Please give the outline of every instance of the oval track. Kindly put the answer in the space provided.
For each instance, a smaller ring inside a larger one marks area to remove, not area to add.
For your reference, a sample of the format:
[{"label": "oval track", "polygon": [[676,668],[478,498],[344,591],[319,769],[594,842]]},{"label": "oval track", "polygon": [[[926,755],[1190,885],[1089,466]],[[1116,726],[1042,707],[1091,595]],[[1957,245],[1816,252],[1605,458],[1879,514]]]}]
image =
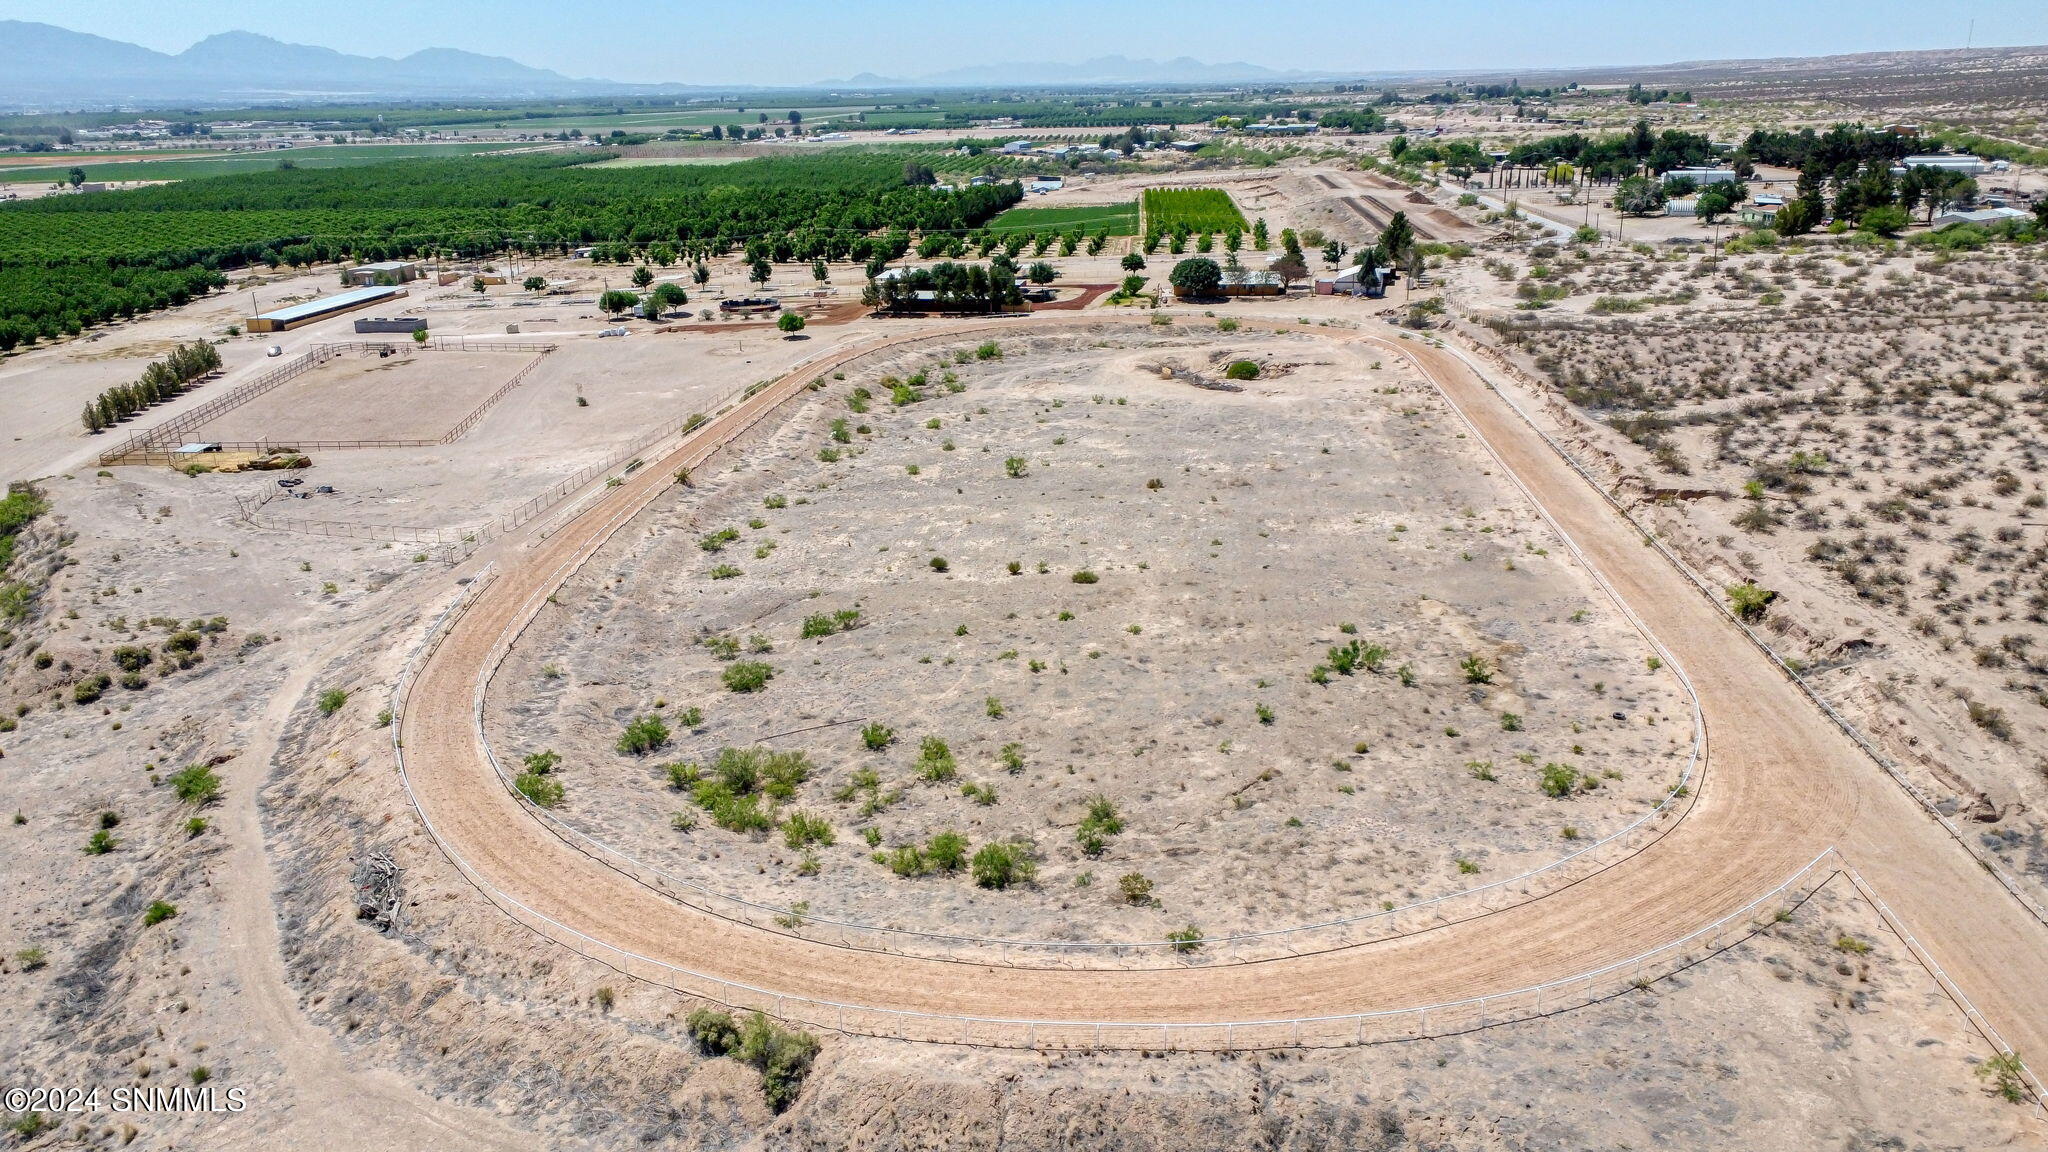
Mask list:
[{"label": "oval track", "polygon": [[[952,1035],[933,1020],[998,1021],[1036,1042],[1034,1022],[1110,1021],[1159,1025],[1288,1020],[1437,1004],[1559,981],[1653,950],[1762,899],[1828,848],[1837,845],[2020,1051],[2048,1051],[2048,933],[1838,731],[1498,395],[1453,354],[1419,343],[1290,326],[1280,331],[1365,343],[1414,361],[1643,623],[1685,663],[1712,738],[1707,783],[1684,822],[1632,858],[1540,899],[1397,939],[1256,963],[1145,970],[1017,969],[857,951],[750,928],[674,902],[567,845],[527,814],[488,764],[473,717],[480,681],[497,662],[500,636],[514,635],[571,572],[665,490],[677,468],[696,466],[835,366],[935,334],[929,330],[849,348],[801,368],[734,407],[529,549],[502,556],[503,573],[480,593],[432,651],[405,696],[400,719],[406,777],[423,820],[466,874],[519,920],[586,953],[627,953],[623,967],[690,991],[719,992],[673,973],[700,974],[779,996],[911,1015],[864,1014],[860,1029],[928,1040]],[[1125,322],[1081,317],[1020,321],[995,330],[1009,335]],[[984,330],[958,328],[937,336],[979,340]],[[960,1024],[961,1038],[989,1039],[976,1024]]]}]

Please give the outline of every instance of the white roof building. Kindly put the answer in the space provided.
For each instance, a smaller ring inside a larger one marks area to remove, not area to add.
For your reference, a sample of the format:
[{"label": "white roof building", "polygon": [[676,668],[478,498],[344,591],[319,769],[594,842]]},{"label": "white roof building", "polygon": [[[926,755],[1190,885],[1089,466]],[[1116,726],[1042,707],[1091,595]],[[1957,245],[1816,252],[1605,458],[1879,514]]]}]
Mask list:
[{"label": "white roof building", "polygon": [[1988,167],[1984,161],[1975,156],[1963,154],[1924,154],[1907,156],[1891,169],[1893,175],[1903,175],[1913,167],[1928,167],[1948,171],[1953,171],[1973,176],[1983,173]]},{"label": "white roof building", "polygon": [[1961,223],[1983,224],[1993,224],[2008,220],[2029,218],[2032,214],[2023,210],[2007,207],[1992,207],[1967,211],[1949,211],[1938,214],[1933,218],[1932,227],[1937,230]]},{"label": "white roof building", "polygon": [[1704,185],[1726,182],[1736,182],[1739,178],[1732,169],[1687,167],[1668,170],[1662,174],[1662,179],[1667,184],[1679,179],[1690,179],[1697,185]]}]

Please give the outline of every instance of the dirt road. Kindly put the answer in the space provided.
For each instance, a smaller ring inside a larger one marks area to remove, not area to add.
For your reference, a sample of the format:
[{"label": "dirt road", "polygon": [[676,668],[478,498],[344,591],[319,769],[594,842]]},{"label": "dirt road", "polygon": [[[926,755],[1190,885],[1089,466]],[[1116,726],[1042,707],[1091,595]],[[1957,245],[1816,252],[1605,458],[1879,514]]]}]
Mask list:
[{"label": "dirt road", "polygon": [[[1271,1021],[1410,1008],[1564,979],[1668,943],[1765,895],[1832,845],[1838,847],[2005,1036],[2021,1052],[2048,1052],[2048,932],[1838,731],[1498,395],[1455,355],[1412,341],[1298,328],[1291,331],[1357,341],[1415,360],[1602,575],[1688,670],[1704,707],[1711,752],[1698,802],[1680,825],[1644,852],[1561,891],[1480,917],[1391,940],[1331,952],[1237,965],[1212,962],[1143,971],[1020,969],[858,952],[744,927],[677,904],[568,846],[525,813],[487,764],[472,717],[479,677],[495,666],[499,639],[548,607],[547,594],[670,484],[677,467],[691,466],[835,365],[893,341],[857,346],[800,369],[699,431],[666,459],[641,471],[542,542],[501,556],[503,571],[456,623],[420,671],[401,714],[404,766],[420,812],[451,856],[508,912],[555,939],[660,982],[821,1024],[918,1038],[1040,1043],[1077,1032],[1048,1022],[1107,1021],[1156,1024]],[[1101,318],[1042,318],[1010,324],[1003,332],[1105,323]]]}]

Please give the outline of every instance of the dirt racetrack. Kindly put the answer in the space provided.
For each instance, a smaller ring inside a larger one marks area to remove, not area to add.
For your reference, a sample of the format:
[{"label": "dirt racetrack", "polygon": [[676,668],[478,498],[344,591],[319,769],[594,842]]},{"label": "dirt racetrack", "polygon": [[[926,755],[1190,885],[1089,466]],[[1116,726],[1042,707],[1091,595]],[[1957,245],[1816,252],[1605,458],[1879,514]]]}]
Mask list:
[{"label": "dirt racetrack", "polygon": [[[817,376],[876,348],[929,337],[929,330],[839,352],[794,371],[725,414],[543,540],[501,548],[502,571],[450,626],[406,693],[397,730],[406,776],[422,817],[449,855],[505,911],[556,940],[662,984],[825,1026],[920,1039],[1026,1044],[1221,1045],[1349,1041],[1355,1023],[1298,1022],[1341,1014],[1392,1011],[1521,989],[1626,961],[1748,907],[1835,846],[2005,1039],[2021,1052],[2048,1050],[2048,930],[1834,727],[1498,395],[1453,353],[1416,341],[1317,331],[1413,359],[1689,674],[1703,704],[1710,754],[1698,800],[1681,824],[1647,849],[1561,891],[1393,940],[1256,963],[1129,971],[1021,969],[856,951],[744,926],[680,905],[565,843],[526,812],[486,762],[473,716],[480,678],[496,665],[500,642],[541,611],[560,582],[665,489],[679,467],[698,465]],[[1103,319],[1019,320],[1033,329]],[[971,339],[974,330],[951,329],[945,339]],[[1104,1034],[1094,1023],[1134,1026]]]}]

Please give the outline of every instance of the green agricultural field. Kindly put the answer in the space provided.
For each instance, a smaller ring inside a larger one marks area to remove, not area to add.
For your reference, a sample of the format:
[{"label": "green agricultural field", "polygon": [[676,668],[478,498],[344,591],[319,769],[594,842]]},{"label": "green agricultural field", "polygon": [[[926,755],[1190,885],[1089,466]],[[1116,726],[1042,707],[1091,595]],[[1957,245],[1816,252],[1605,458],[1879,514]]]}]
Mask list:
[{"label": "green agricultural field", "polygon": [[[210,156],[154,160],[137,160],[79,164],[87,181],[98,182],[185,180],[230,174],[274,170],[287,160],[295,167],[309,169],[367,165],[397,160],[473,156],[519,148],[534,148],[534,144],[504,143],[436,143],[432,144],[344,145],[233,153],[222,151]],[[39,165],[35,166],[0,167],[0,183],[53,183],[65,181],[70,165]]]},{"label": "green agricultural field", "polygon": [[1137,202],[1125,202],[1116,204],[1044,208],[1014,208],[997,217],[988,227],[990,231],[998,233],[1033,231],[1044,233],[1065,232],[1078,228],[1087,233],[1105,232],[1112,236],[1128,236],[1137,234],[1139,222]]},{"label": "green agricultural field", "polygon": [[741,162],[753,158],[744,153],[734,152],[723,154],[625,156],[595,162],[587,167],[594,169],[603,169],[703,165],[719,165]]},{"label": "green agricultural field", "polygon": [[1210,188],[1154,188],[1143,191],[1143,202],[1146,232],[1171,233],[1181,230],[1193,234],[1221,233],[1233,228],[1248,232],[1251,226],[1226,191]]},{"label": "green agricultural field", "polygon": [[[697,130],[717,126],[771,127],[786,123],[791,107],[784,105],[745,108],[679,108],[647,111],[631,110],[623,112],[593,110],[552,115],[526,115],[488,116],[438,125],[444,129],[458,131],[498,128],[549,133],[579,128],[587,135],[602,135],[616,129],[630,133],[665,131],[671,129]],[[848,118],[870,106],[843,107],[799,107],[794,109],[803,115],[805,125],[821,125],[831,120]],[[765,123],[758,118],[764,114],[769,118]]]}]

